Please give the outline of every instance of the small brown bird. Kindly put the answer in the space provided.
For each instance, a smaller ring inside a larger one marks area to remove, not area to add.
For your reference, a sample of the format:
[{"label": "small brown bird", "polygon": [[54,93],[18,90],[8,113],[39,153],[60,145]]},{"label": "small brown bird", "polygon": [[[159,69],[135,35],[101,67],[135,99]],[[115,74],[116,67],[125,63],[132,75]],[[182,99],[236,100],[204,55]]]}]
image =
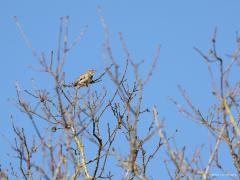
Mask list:
[{"label": "small brown bird", "polygon": [[89,85],[92,81],[94,73],[95,75],[96,70],[92,69],[90,69],[88,70],[84,73],[79,76],[74,82],[73,85],[76,86],[80,87],[84,86],[88,86],[88,83]]}]

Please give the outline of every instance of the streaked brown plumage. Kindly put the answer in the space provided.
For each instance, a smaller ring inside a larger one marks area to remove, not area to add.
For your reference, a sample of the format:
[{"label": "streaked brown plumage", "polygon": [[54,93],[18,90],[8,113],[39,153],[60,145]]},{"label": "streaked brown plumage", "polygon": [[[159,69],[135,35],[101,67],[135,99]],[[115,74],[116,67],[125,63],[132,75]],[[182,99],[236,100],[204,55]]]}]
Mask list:
[{"label": "streaked brown plumage", "polygon": [[80,87],[84,86],[88,86],[88,83],[89,85],[92,81],[93,75],[95,74],[96,70],[92,69],[87,70],[85,73],[84,73],[79,76],[74,82],[73,85],[76,86]]}]

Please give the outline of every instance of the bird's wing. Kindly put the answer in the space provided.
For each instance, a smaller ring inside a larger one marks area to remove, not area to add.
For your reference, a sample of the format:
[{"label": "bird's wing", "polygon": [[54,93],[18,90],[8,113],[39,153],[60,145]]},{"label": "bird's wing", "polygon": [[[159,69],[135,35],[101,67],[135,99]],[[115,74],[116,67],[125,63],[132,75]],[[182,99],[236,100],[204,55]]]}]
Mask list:
[{"label": "bird's wing", "polygon": [[86,74],[84,73],[85,74],[81,74],[76,80],[76,81],[80,81],[86,78]]},{"label": "bird's wing", "polygon": [[74,81],[74,85],[79,85],[80,83],[84,83],[82,82],[88,78],[86,73],[79,75],[79,77]]}]

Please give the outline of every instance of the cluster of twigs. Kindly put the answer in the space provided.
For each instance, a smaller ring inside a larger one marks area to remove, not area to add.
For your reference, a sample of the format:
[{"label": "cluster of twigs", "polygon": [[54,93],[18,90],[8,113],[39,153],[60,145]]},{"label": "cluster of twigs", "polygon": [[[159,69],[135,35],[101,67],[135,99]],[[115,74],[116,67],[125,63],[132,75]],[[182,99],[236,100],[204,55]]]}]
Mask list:
[{"label": "cluster of twigs", "polygon": [[[240,120],[239,115],[240,109],[239,102],[240,88],[239,79],[229,78],[230,75],[234,69],[238,65],[240,48],[239,37],[236,37],[237,46],[235,51],[228,57],[230,60],[226,61],[218,54],[216,46],[217,30],[215,29],[211,42],[213,47],[206,54],[197,48],[194,48],[200,55],[207,65],[212,84],[212,94],[216,99],[216,103],[214,103],[209,107],[208,114],[204,115],[199,108],[195,105],[193,103],[186,91],[179,85],[178,87],[181,94],[188,106],[188,108],[183,107],[180,103],[173,99],[170,100],[177,106],[179,111],[186,117],[206,127],[213,136],[216,145],[210,146],[210,154],[207,164],[201,164],[200,151],[202,149],[197,149],[190,162],[184,154],[185,146],[180,153],[173,153],[169,150],[168,152],[176,169],[175,178],[180,176],[179,175],[190,178],[195,177],[206,179],[216,176],[219,174],[225,177],[230,177],[238,180],[240,172],[240,150],[239,141],[240,135],[239,130],[239,124]],[[219,153],[220,147],[220,142],[225,142],[228,148],[230,153],[225,153],[224,156],[228,156],[232,159],[233,165],[236,169],[236,171],[227,171],[224,167],[224,163],[218,157],[224,154]],[[163,137],[161,128],[159,126],[159,132],[161,137]],[[216,66],[219,73],[213,73]],[[164,143],[168,146],[168,142]],[[213,173],[218,172],[220,173]]]},{"label": "cluster of twigs", "polygon": [[[17,104],[20,110],[27,115],[31,122],[38,138],[30,140],[25,134],[26,129],[20,129],[13,126],[16,137],[15,144],[13,148],[20,163],[20,171],[12,169],[14,176],[26,179],[33,179],[33,176],[46,179],[77,179],[81,178],[90,179],[97,179],[101,178],[109,179],[120,176],[111,173],[110,165],[111,159],[115,159],[117,163],[116,168],[122,169],[124,178],[132,178],[137,177],[141,179],[146,179],[147,175],[147,167],[163,143],[159,140],[151,150],[144,149],[144,144],[151,140],[156,131],[153,127],[153,122],[149,122],[148,130],[144,136],[139,136],[138,132],[140,116],[145,113],[149,113],[149,109],[142,109],[142,95],[143,87],[150,78],[157,61],[160,48],[158,47],[151,67],[144,81],[138,72],[138,65],[133,62],[128,51],[121,33],[119,33],[120,41],[126,55],[125,60],[125,66],[121,74],[118,65],[113,56],[109,42],[104,43],[105,62],[112,60],[109,66],[106,62],[105,71],[101,75],[90,82],[88,87],[75,88],[71,86],[67,88],[65,84],[65,75],[63,68],[67,54],[73,46],[68,41],[68,27],[69,21],[68,17],[61,19],[59,37],[58,41],[59,45],[56,54],[52,51],[48,60],[43,52],[39,55],[32,46],[16,16],[15,21],[24,39],[31,50],[34,56],[39,62],[41,71],[47,73],[53,80],[54,91],[45,89],[31,90],[21,90],[20,85],[16,82]],[[118,143],[115,138],[122,135],[127,144],[126,149],[130,149],[127,154],[121,154],[119,150],[113,147]],[[127,77],[129,66],[132,66],[134,70],[134,82],[130,83]],[[107,74],[113,83],[101,89],[101,82]],[[97,90],[93,90],[94,86],[98,86]],[[111,95],[111,89],[114,89]]]},{"label": "cluster of twigs", "polygon": [[[240,173],[239,118],[239,98],[240,88],[238,79],[232,87],[229,78],[232,69],[239,62],[240,42],[237,36],[237,50],[230,56],[231,62],[227,65],[216,49],[216,30],[213,36],[211,50],[207,55],[195,47],[195,49],[206,62],[212,83],[212,94],[218,101],[210,107],[207,115],[203,115],[200,109],[193,104],[186,91],[179,85],[179,89],[182,96],[187,103],[188,108],[182,107],[178,101],[171,99],[183,115],[206,127],[215,139],[215,145],[211,146],[209,160],[204,164],[201,160],[201,151],[203,147],[198,148],[192,156],[188,157],[185,152],[185,145],[180,149],[172,145],[171,140],[175,141],[176,137],[168,137],[158,116],[157,108],[144,107],[143,91],[146,84],[150,79],[155,68],[160,51],[160,46],[158,46],[147,75],[143,77],[139,70],[141,63],[135,63],[129,52],[122,33],[119,33],[119,39],[125,55],[124,59],[125,65],[122,70],[114,57],[109,40],[108,29],[99,7],[98,12],[105,35],[105,41],[103,47],[105,70],[101,75],[90,82],[88,87],[77,88],[66,85],[63,69],[68,52],[78,44],[85,32],[85,28],[72,44],[68,42],[69,17],[61,18],[57,53],[52,51],[48,59],[43,52],[39,54],[32,46],[17,17],[14,18],[23,38],[39,63],[41,71],[47,73],[53,80],[53,91],[45,89],[29,90],[21,90],[20,85],[16,82],[17,103],[18,107],[30,120],[37,136],[31,138],[26,135],[26,129],[16,127],[13,122],[13,129],[16,135],[13,147],[20,166],[16,168],[12,163],[9,173],[19,179],[34,179],[33,177],[40,179],[112,179],[121,177],[125,179],[140,179],[144,180],[151,176],[152,170],[147,167],[162,146],[169,157],[163,160],[168,174],[171,179],[211,179],[211,168],[216,168],[224,173],[227,173],[218,157],[220,142],[226,142],[228,149],[237,173],[232,178],[238,178]],[[144,129],[141,125],[143,114],[149,115],[149,119],[144,124]],[[9,179],[7,173],[0,168],[0,178]],[[113,174],[112,169],[112,162],[116,162],[115,167],[122,174]],[[99,89],[104,83],[105,77],[109,77],[112,84],[106,85]],[[213,73],[212,66],[216,64],[219,70],[217,76]],[[124,143],[125,153],[117,148],[119,143]],[[133,72],[133,81],[127,78],[129,73]],[[151,142],[151,148],[146,148],[145,144]]]}]

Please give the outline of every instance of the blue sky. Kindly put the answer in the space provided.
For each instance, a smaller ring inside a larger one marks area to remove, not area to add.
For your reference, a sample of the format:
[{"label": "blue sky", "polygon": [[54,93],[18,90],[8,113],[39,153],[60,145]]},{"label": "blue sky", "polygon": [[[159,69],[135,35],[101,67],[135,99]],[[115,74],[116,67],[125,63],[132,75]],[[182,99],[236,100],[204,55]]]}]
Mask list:
[{"label": "blue sky", "polygon": [[[171,0],[167,1],[159,0],[144,1],[130,0],[113,1],[101,0],[83,1],[43,0],[38,2],[29,0],[15,1],[0,1],[0,58],[0,92],[1,96],[0,103],[0,134],[6,136],[11,140],[13,139],[9,117],[12,113],[17,123],[25,127],[31,127],[9,100],[15,96],[14,84],[17,79],[24,89],[31,88],[31,78],[39,80],[39,86],[48,86],[45,75],[34,71],[28,68],[29,64],[36,67],[37,63],[21,37],[12,17],[17,15],[35,49],[39,52],[44,52],[49,54],[52,49],[56,51],[57,43],[57,34],[59,27],[59,17],[70,15],[70,39],[74,39],[82,28],[88,26],[86,34],[78,46],[71,51],[66,62],[66,69],[68,81],[74,78],[80,73],[91,67],[95,68],[99,72],[103,71],[103,61],[101,49],[104,39],[104,34],[96,10],[98,5],[102,6],[104,16],[110,32],[110,42],[113,48],[113,52],[121,65],[123,54],[117,32],[122,32],[132,57],[136,61],[145,60],[145,65],[149,66],[157,44],[161,44],[161,51],[158,63],[153,77],[146,88],[144,96],[148,99],[147,103],[150,107],[157,105],[160,116],[166,118],[165,124],[168,132],[170,133],[179,128],[178,137],[178,144],[181,146],[185,144],[194,147],[203,144],[208,137],[207,131],[198,125],[182,117],[168,99],[169,96],[182,101],[180,94],[177,89],[177,84],[180,84],[187,89],[193,101],[205,112],[213,100],[210,93],[210,81],[206,66],[199,55],[193,50],[194,46],[206,51],[210,48],[210,41],[214,28],[218,27],[218,49],[223,58],[234,50],[236,31],[240,30],[239,16],[240,1],[210,0],[193,1],[189,0],[175,1]],[[9,146],[3,146],[0,150],[0,160],[4,158],[9,150]],[[5,138],[0,138],[1,144],[6,144]],[[154,166],[157,173],[158,167]],[[194,141],[197,137],[199,142]],[[229,162],[226,158],[227,167]],[[229,164],[230,172],[232,167]],[[145,71],[145,66],[141,69]]]}]

